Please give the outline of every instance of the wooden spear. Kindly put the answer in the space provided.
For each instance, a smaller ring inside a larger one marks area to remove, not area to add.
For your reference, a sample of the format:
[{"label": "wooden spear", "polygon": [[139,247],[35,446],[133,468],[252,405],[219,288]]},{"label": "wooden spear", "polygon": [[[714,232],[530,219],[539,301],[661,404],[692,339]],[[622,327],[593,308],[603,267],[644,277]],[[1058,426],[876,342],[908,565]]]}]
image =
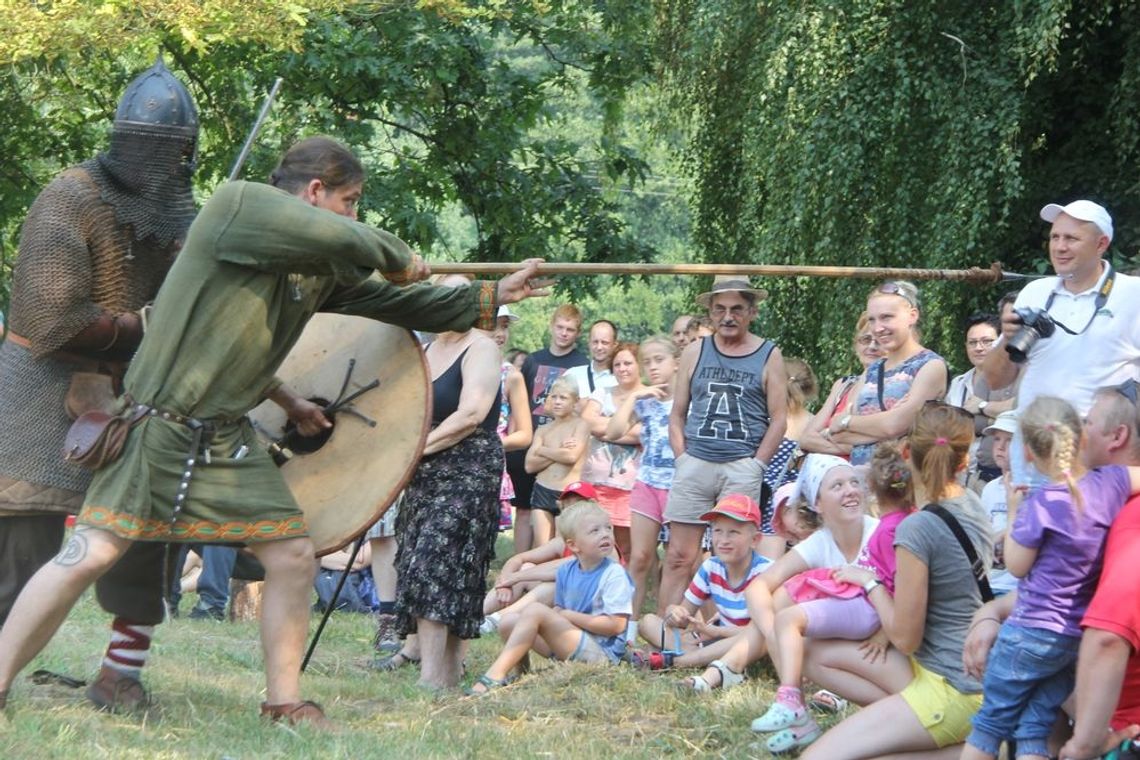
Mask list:
[{"label": "wooden spear", "polygon": [[[1005,281],[1033,279],[1037,276],[1005,272],[997,261],[988,268],[972,267],[964,270],[946,269],[918,269],[879,267],[793,265],[692,264],[629,263],[544,263],[539,266],[538,273],[546,276],[575,275],[733,275],[767,277],[815,277],[877,279],[940,280],[994,284]],[[516,262],[481,263],[477,262],[439,262],[430,264],[433,274],[505,275],[516,271],[522,266]]]}]

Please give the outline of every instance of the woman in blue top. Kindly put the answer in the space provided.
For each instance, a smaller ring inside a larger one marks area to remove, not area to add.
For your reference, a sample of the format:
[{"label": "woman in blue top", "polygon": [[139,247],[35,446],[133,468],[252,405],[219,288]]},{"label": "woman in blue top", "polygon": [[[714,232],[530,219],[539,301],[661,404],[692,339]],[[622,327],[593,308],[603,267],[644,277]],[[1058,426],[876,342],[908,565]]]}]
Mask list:
[{"label": "woman in blue top", "polygon": [[863,465],[869,462],[875,444],[880,441],[898,438],[907,432],[925,402],[943,398],[949,378],[946,365],[941,356],[920,345],[917,326],[920,316],[918,290],[911,282],[889,281],[879,285],[869,294],[867,304],[868,327],[884,356],[869,366],[851,412],[833,419],[827,433],[834,442],[852,446],[850,458],[852,465]]}]

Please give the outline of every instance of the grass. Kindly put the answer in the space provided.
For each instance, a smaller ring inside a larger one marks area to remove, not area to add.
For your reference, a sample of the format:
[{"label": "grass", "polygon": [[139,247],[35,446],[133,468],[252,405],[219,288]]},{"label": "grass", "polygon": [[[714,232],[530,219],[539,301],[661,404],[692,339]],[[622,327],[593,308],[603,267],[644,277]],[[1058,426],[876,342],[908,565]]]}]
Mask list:
[{"label": "grass", "polygon": [[[681,673],[642,673],[629,668],[550,663],[534,657],[535,671],[515,684],[480,699],[463,698],[460,693],[437,697],[415,687],[417,673],[411,666],[390,674],[366,670],[374,628],[368,615],[333,615],[302,683],[303,695],[320,702],[341,730],[331,736],[262,723],[256,712],[265,687],[256,625],[174,620],[159,626],[144,680],[161,708],[146,719],[97,713],[87,705],[82,690],[32,684],[26,675],[39,667],[87,679],[94,675],[108,636],[108,619],[89,594],[83,598],[55,639],[13,686],[7,722],[0,718],[0,757],[6,760],[100,758],[310,758],[656,757],[768,758],[748,722],[763,711],[774,695],[775,679],[770,667],[753,668],[743,687],[707,695],[682,694],[673,688]],[[481,673],[498,652],[498,637],[483,637],[470,647],[468,682]],[[507,556],[507,544],[500,543],[499,557]]]}]

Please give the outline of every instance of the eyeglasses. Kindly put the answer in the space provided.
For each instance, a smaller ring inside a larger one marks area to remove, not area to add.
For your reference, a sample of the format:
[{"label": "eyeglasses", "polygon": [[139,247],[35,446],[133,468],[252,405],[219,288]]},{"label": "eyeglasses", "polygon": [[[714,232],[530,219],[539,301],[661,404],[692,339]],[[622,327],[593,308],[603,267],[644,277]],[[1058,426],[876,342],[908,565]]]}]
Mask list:
[{"label": "eyeglasses", "polygon": [[997,338],[983,338],[979,339],[975,339],[967,340],[967,348],[991,347],[995,342]]},{"label": "eyeglasses", "polygon": [[727,308],[723,305],[717,304],[712,307],[710,311],[715,316],[720,317],[727,313],[735,317],[739,317],[745,315],[753,307],[747,306],[737,305]]},{"label": "eyeglasses", "polygon": [[896,281],[890,281],[880,284],[877,288],[877,292],[885,294],[901,296],[914,308],[918,308],[916,292],[912,294],[913,286]]},{"label": "eyeglasses", "polygon": [[869,334],[865,334],[858,337],[857,340],[858,345],[863,346],[867,346],[871,345],[875,343],[875,338]]}]

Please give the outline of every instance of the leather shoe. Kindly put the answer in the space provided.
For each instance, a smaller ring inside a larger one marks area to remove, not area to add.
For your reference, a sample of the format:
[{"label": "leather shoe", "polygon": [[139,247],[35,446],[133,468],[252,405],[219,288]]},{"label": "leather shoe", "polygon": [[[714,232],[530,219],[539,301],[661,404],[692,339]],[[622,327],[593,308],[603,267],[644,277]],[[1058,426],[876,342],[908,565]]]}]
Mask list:
[{"label": "leather shoe", "polygon": [[139,680],[104,665],[101,668],[97,677],[90,685],[86,691],[87,698],[101,710],[117,713],[139,713],[148,711],[152,705],[149,695]]},{"label": "leather shoe", "polygon": [[260,707],[260,714],[273,722],[284,721],[291,725],[297,725],[303,723],[321,731],[333,731],[334,725],[326,716],[319,704],[308,700],[300,702],[274,705],[263,702]]}]

